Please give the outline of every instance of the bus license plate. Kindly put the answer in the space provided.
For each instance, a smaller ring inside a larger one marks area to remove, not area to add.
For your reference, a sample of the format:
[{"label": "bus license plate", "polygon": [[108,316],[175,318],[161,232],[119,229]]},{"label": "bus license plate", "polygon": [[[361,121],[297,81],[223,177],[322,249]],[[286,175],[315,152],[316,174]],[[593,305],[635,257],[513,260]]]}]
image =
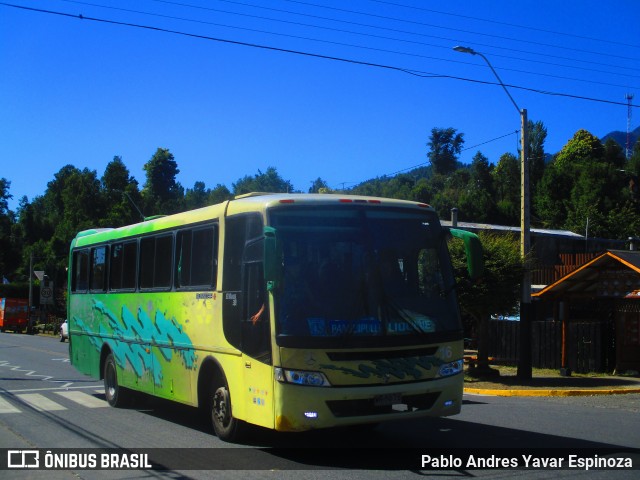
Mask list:
[{"label": "bus license plate", "polygon": [[389,394],[385,394],[376,396],[373,398],[374,406],[388,406],[402,403],[402,395],[399,393],[391,393]]}]

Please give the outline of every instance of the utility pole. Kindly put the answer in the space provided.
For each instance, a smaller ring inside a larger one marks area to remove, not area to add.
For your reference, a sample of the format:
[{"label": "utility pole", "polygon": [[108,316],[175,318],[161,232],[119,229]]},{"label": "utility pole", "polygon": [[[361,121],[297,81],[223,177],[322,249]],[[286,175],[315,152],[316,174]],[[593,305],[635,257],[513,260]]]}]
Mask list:
[{"label": "utility pole", "polygon": [[481,56],[491,70],[520,115],[521,125],[521,153],[521,218],[520,233],[521,255],[525,264],[524,273],[522,281],[522,292],[520,310],[519,356],[517,372],[517,377],[521,379],[530,379],[532,375],[531,328],[531,274],[528,263],[528,258],[530,250],[530,189],[529,182],[528,135],[528,121],[526,109],[520,109],[495,70],[487,58],[481,53],[476,51],[469,47],[457,46],[452,49],[458,52]]},{"label": "utility pole", "polygon": [[628,106],[627,111],[627,122],[626,141],[626,145],[625,154],[627,161],[630,157],[632,148],[631,149],[630,134],[630,130],[632,111],[632,105],[631,103],[634,97],[633,94],[628,93],[625,97],[627,101]]}]

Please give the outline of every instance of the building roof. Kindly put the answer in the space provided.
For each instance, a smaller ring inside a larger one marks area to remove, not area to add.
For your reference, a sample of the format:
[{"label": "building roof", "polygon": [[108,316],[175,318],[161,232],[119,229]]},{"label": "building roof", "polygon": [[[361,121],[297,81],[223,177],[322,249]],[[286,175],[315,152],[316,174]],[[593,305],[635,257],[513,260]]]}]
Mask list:
[{"label": "building roof", "polygon": [[[478,230],[496,231],[505,232],[520,233],[520,227],[509,226],[490,224],[467,222],[456,222],[456,228]],[[567,237],[574,239],[584,239],[584,236],[567,230],[559,230],[535,228],[531,228],[530,233],[534,235],[556,236]],[[451,221],[441,220],[441,225],[451,227],[452,223]]]},{"label": "building roof", "polygon": [[[640,296],[627,296],[637,289],[640,281],[640,252],[623,250],[609,250],[561,278],[556,282],[533,294],[532,297],[545,298],[569,294],[586,294],[606,296],[613,296],[631,298],[640,298]],[[632,277],[623,275],[618,272],[626,269]],[[608,291],[602,294],[603,289]]]}]

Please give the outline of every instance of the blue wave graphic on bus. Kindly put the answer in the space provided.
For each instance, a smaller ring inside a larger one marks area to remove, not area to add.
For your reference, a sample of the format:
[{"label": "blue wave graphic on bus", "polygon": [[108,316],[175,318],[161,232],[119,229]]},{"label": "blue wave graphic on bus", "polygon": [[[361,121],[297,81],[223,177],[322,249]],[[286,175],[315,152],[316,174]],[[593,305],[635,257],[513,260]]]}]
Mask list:
[{"label": "blue wave graphic on bus", "polygon": [[[98,336],[107,338],[118,366],[122,368],[129,364],[138,378],[142,377],[145,372],[152,372],[155,386],[161,386],[163,377],[159,362],[155,362],[154,368],[153,356],[149,354],[145,344],[157,347],[160,354],[165,361],[170,362],[175,354],[179,355],[186,367],[190,369],[195,368],[196,359],[192,341],[177,323],[174,318],[168,319],[161,311],[156,311],[152,320],[144,310],[139,307],[135,316],[126,306],[122,306],[120,319],[107,308],[103,302],[94,300],[93,309],[101,313],[109,322],[99,324]],[[89,336],[89,342],[99,351],[101,344],[99,338],[94,336]],[[77,327],[86,332],[90,331],[81,319],[74,318]]]}]

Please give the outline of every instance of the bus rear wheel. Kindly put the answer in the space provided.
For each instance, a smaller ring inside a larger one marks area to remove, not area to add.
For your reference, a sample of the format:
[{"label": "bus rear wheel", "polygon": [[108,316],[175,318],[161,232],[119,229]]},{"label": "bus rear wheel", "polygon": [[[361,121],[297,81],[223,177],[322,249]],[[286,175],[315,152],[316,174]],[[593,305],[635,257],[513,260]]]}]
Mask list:
[{"label": "bus rear wheel", "polygon": [[240,438],[241,430],[241,422],[233,417],[229,390],[226,383],[220,384],[216,382],[213,386],[210,403],[210,411],[213,428],[216,435],[222,440],[231,442],[236,441]]},{"label": "bus rear wheel", "polygon": [[118,382],[116,364],[114,356],[110,353],[106,358],[103,372],[105,395],[107,402],[113,407],[121,408],[127,405],[127,392],[120,386]]}]

